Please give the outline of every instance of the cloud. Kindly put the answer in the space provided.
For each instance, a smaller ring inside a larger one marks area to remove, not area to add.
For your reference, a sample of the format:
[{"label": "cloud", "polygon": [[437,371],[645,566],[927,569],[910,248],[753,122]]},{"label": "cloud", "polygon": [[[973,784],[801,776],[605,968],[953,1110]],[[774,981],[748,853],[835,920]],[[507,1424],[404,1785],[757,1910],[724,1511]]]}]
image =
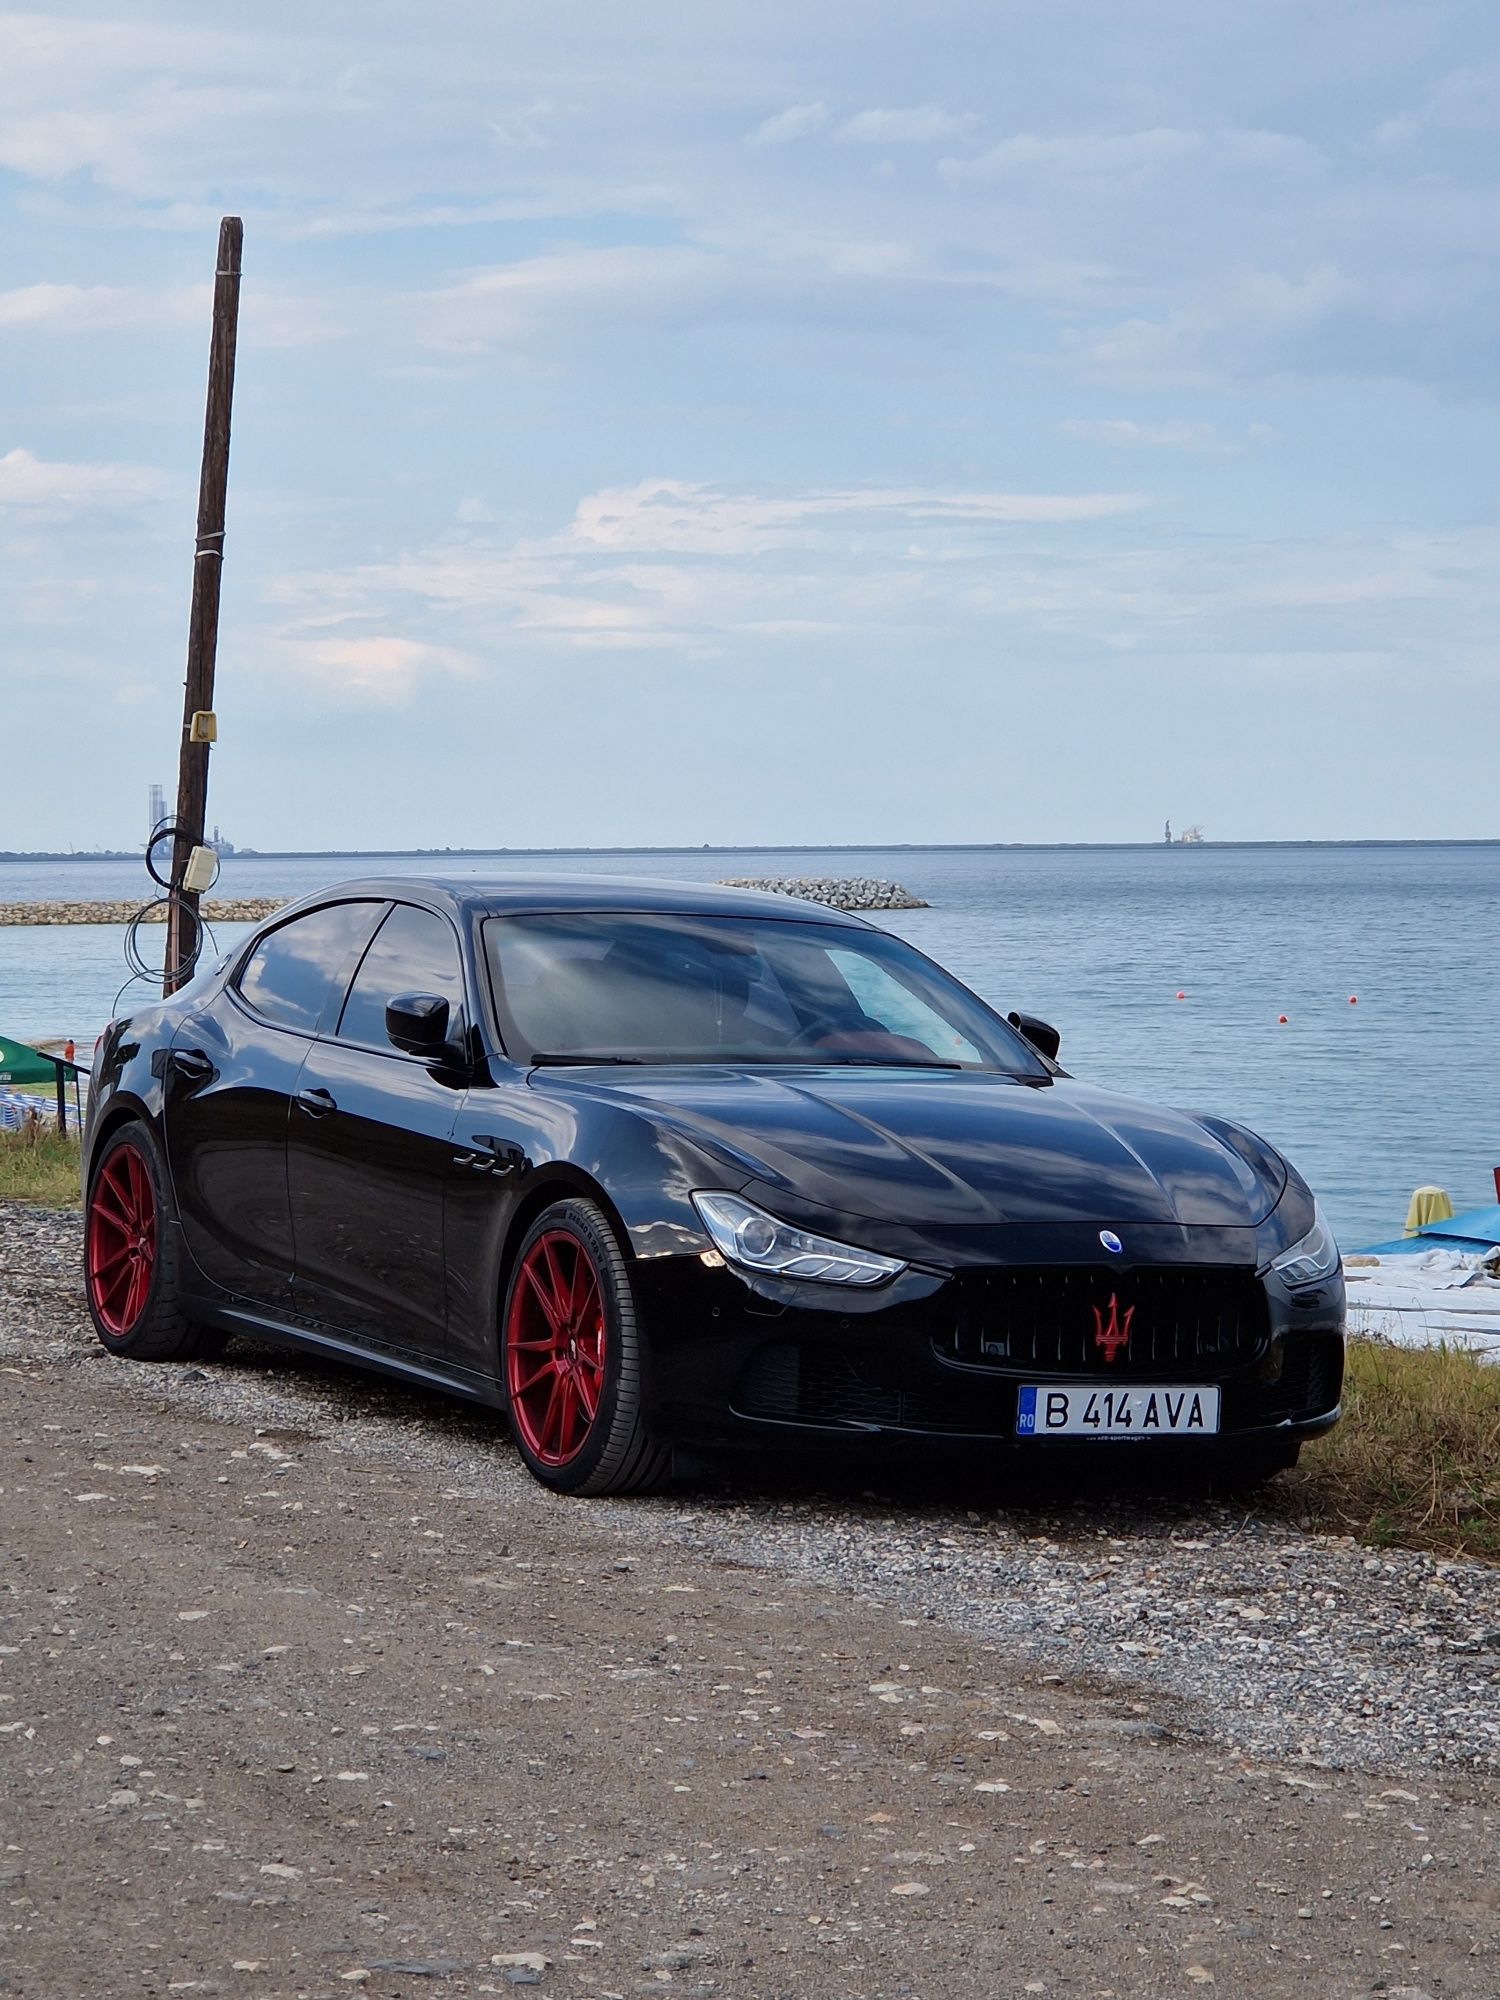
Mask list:
[{"label": "cloud", "polygon": [[942,161],[941,170],[950,181],[1047,178],[1059,182],[1109,184],[1121,195],[1138,182],[1194,162],[1204,168],[1261,173],[1311,167],[1319,157],[1317,149],[1300,137],[1267,130],[1230,128],[1215,130],[1161,126],[1120,133],[1089,132],[1062,134],[1016,133],[969,159]]},{"label": "cloud", "polygon": [[1020,496],[946,489],[846,489],[770,495],[666,479],[587,495],[555,533],[522,539],[459,529],[388,562],[285,578],[280,590],[285,658],[313,668],[338,699],[381,706],[410,701],[424,684],[458,674],[475,684],[547,673],[549,660],[594,661],[649,704],[674,665],[776,677],[797,669],[858,688],[880,661],[909,677],[915,661],[1007,659],[1091,671],[1108,661],[1150,685],[1163,673],[1189,673],[1194,687],[1243,686],[1245,675],[1325,677],[1431,660],[1438,632],[1445,671],[1484,679],[1491,671],[1491,632],[1500,608],[1500,535],[1493,528],[1450,535],[1206,535],[1162,525],[1146,536],[1130,523],[1131,495]]},{"label": "cloud", "polygon": [[270,38],[194,26],[183,28],[136,19],[78,21],[60,12],[0,14],[0,166],[37,180],[59,182],[72,175],[89,174],[108,187],[174,197],[170,162],[217,141],[220,158],[234,152],[247,127],[269,116],[314,109],[316,95],[288,77],[286,53]]},{"label": "cloud", "polygon": [[210,283],[152,288],[41,282],[0,292],[0,329],[69,334],[152,331],[175,331],[187,325],[207,326],[213,290]]},{"label": "cloud", "polygon": [[131,509],[155,497],[166,485],[162,474],[152,468],[110,463],[70,463],[45,461],[19,446],[0,456],[0,509],[21,509],[50,518],[94,510]]},{"label": "cloud", "polygon": [[489,120],[490,132],[496,143],[507,150],[523,152],[542,149],[551,143],[551,136],[546,128],[556,118],[557,106],[550,98],[542,97],[506,111],[497,110]]},{"label": "cloud", "polygon": [[914,107],[867,109],[848,119],[840,128],[838,137],[845,140],[876,145],[899,144],[929,144],[958,138],[973,129],[978,121],[974,113],[954,114],[932,103]]},{"label": "cloud", "polygon": [[1238,377],[1323,369],[1321,348],[1330,325],[1357,315],[1365,307],[1389,311],[1390,299],[1372,300],[1357,281],[1335,267],[1321,267],[1298,273],[1252,268],[1236,272],[1186,298],[1159,319],[1140,317],[1064,334],[1064,346],[1087,378],[1147,386],[1216,386]]},{"label": "cloud", "polygon": [[1155,172],[1167,165],[1179,163],[1202,149],[1203,139],[1198,132],[1161,127],[1128,133],[1048,135],[1028,132],[1014,134],[967,160],[944,160],[941,169],[948,179],[996,180],[1014,176],[1097,180],[1104,178],[1115,180]]},{"label": "cloud", "polygon": [[628,488],[604,490],[582,501],[562,541],[571,546],[616,551],[744,556],[804,543],[815,536],[855,531],[908,533],[935,527],[989,528],[1029,523],[1063,524],[1097,520],[1136,510],[1142,503],[1138,495],[1117,493],[1039,494],[903,489],[833,489],[781,496],[736,495],[713,487],[656,479]]},{"label": "cloud", "polygon": [[385,706],[403,706],[413,698],[419,684],[435,676],[467,678],[474,674],[476,662],[462,650],[396,635],[295,638],[283,648],[282,665],[317,695],[337,700],[353,698]]},{"label": "cloud", "polygon": [[387,311],[406,316],[421,343],[460,350],[521,343],[564,323],[586,326],[652,323],[705,301],[725,287],[731,271],[727,258],[693,246],[628,246],[568,249],[469,273],[454,283],[404,301],[388,301]]},{"label": "cloud", "polygon": [[1376,139],[1385,144],[1401,144],[1436,133],[1444,135],[1493,133],[1500,125],[1500,64],[1467,66],[1450,72],[1431,84],[1411,110],[1383,121],[1376,129]]},{"label": "cloud", "polygon": [[762,122],[751,135],[751,143],[758,146],[779,145],[808,135],[826,126],[830,117],[827,108],[821,101],[790,106]]},{"label": "cloud", "polygon": [[[195,333],[207,346],[213,290],[211,283],[173,285],[157,288],[41,282],[0,292],[0,333],[83,337],[125,333]],[[298,294],[253,280],[243,287],[241,306],[241,339],[271,348],[291,348],[344,338],[369,321],[374,310],[368,298]]]},{"label": "cloud", "polygon": [[[565,524],[551,534],[504,542],[471,523],[426,547],[380,564],[284,578],[274,594],[290,621],[282,630],[287,657],[305,662],[349,696],[380,702],[406,698],[432,674],[479,671],[474,662],[513,655],[519,643],[578,654],[643,653],[713,659],[744,640],[833,643],[883,632],[893,620],[943,625],[952,617],[950,570],[987,574],[1005,560],[1008,539],[1071,534],[1142,504],[1131,494],[1027,494],[923,488],[846,488],[766,495],[668,478],[586,495]],[[441,642],[390,636],[442,630]],[[355,626],[377,628],[379,639],[350,635]]]},{"label": "cloud", "polygon": [[1180,420],[1151,424],[1125,419],[1082,420],[1070,418],[1059,426],[1064,434],[1082,442],[1100,443],[1113,447],[1144,447],[1198,451],[1213,450],[1219,441],[1213,424]]}]

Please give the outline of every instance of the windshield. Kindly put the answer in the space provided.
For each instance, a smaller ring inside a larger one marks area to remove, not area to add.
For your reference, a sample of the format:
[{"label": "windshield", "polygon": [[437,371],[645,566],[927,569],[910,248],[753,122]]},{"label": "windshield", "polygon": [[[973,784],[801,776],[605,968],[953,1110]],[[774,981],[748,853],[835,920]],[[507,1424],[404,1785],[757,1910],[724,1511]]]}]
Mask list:
[{"label": "windshield", "polygon": [[874,930],[775,918],[584,912],[487,918],[483,929],[496,1006],[509,1050],[522,1060],[848,1064],[1000,1070],[1029,1078],[1048,1074],[1040,1059],[988,1008],[902,941]]}]

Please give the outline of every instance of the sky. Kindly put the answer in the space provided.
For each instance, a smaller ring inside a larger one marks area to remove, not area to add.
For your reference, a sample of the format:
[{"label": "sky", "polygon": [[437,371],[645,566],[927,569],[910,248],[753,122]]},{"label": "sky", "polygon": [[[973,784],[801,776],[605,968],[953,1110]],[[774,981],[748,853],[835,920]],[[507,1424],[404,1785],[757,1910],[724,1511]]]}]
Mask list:
[{"label": "sky", "polygon": [[220,215],[242,215],[246,236],[209,817],[242,846],[296,848],[1156,840],[1167,817],[1218,838],[1500,837],[1500,277],[1500,16],[1487,0],[834,0],[819,8],[773,0],[564,0],[54,5],[0,18],[0,849],[140,845],[150,781],[175,789],[213,264]]}]

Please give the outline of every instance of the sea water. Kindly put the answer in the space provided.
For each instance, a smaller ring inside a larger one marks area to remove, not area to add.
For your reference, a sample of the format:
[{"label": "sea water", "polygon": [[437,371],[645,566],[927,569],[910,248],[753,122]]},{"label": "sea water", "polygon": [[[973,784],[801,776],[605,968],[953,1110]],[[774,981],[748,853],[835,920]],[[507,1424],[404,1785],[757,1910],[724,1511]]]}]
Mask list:
[{"label": "sea water", "polygon": [[[438,872],[461,879],[512,872],[638,875],[709,881],[736,875],[855,875],[893,878],[932,906],[878,919],[948,967],[999,1009],[1022,1008],[1061,1030],[1063,1064],[1078,1075],[1129,1093],[1228,1116],[1252,1126],[1288,1153],[1318,1190],[1341,1240],[1351,1246],[1399,1231],[1411,1187],[1429,1181],[1448,1188],[1458,1208],[1492,1200],[1500,1149],[1500,922],[1500,846],[1031,849],[626,852],[465,857],[235,857],[225,863],[218,896],[293,896],[357,874]],[[0,928],[0,1030],[22,1037],[72,1034],[84,1060],[126,977],[117,928]],[[77,859],[0,864],[0,899],[145,900],[148,889],[140,862]],[[221,926],[216,939],[226,949],[245,927]],[[163,932],[142,933],[159,962]]]}]

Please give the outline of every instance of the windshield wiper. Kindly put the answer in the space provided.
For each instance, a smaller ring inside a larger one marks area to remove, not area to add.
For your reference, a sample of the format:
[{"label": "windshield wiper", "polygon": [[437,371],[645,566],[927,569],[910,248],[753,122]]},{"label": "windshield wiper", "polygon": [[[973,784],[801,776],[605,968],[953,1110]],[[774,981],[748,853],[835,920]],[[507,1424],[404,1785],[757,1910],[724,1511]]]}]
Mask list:
[{"label": "windshield wiper", "polygon": [[532,1052],[529,1061],[534,1066],[599,1065],[621,1065],[640,1066],[647,1062],[645,1058],[635,1056],[586,1052],[570,1052],[564,1053]]},{"label": "windshield wiper", "polygon": [[[807,1060],[813,1066],[868,1067],[956,1071],[963,1070],[966,1066],[960,1062],[943,1059],[917,1059],[844,1056],[815,1056]],[[792,1058],[793,1062],[802,1062],[802,1058]]]},{"label": "windshield wiper", "polygon": [[595,1052],[533,1052],[529,1059],[532,1066],[668,1066],[741,1067],[860,1067],[960,1071],[967,1065],[940,1058],[914,1059],[844,1056],[800,1056],[771,1051],[740,1052],[725,1051],[710,1054],[638,1056]]}]

